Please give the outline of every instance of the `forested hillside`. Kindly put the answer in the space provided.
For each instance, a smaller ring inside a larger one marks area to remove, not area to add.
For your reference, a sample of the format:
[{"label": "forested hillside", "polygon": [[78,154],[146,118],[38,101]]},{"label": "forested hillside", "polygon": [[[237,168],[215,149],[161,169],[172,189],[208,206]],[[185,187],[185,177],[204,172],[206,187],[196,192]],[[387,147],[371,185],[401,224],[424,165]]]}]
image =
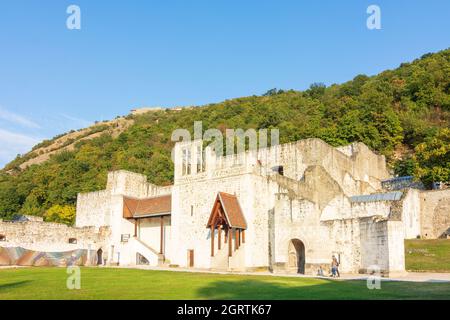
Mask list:
[{"label": "forested hillside", "polygon": [[[262,96],[244,97],[204,106],[179,110],[162,110],[127,116],[125,120],[130,124],[114,134],[104,128],[90,139],[70,139],[72,147],[51,154],[46,161],[34,165],[30,160],[37,156],[32,152],[17,158],[0,171],[0,218],[7,218],[17,213],[45,216],[48,221],[73,222],[77,193],[99,190],[105,187],[106,173],[110,170],[124,169],[146,174],[151,182],[162,185],[171,183],[173,176],[173,165],[169,156],[173,145],[170,139],[173,130],[179,128],[193,129],[194,121],[203,120],[203,129],[218,128],[223,131],[227,128],[279,128],[281,143],[312,137],[318,137],[335,146],[344,145],[354,141],[361,141],[380,153],[385,155],[396,174],[407,175],[412,174],[429,186],[432,181],[450,181],[450,49],[433,54],[428,54],[410,63],[403,63],[398,69],[385,71],[375,76],[358,75],[352,80],[343,84],[326,87],[318,82],[305,91],[283,90],[272,89]],[[50,145],[53,141],[46,141],[43,145]],[[27,161],[32,165],[23,166]]]}]

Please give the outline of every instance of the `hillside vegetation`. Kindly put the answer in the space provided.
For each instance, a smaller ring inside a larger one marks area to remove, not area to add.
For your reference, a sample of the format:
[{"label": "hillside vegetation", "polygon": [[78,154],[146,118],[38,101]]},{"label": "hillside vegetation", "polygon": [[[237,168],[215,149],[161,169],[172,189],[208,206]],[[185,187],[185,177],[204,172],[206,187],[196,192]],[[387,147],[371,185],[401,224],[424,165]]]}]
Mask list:
[{"label": "hillside vegetation", "polygon": [[[71,148],[65,148],[48,155],[48,159],[34,163],[29,161],[37,156],[31,153],[19,157],[0,171],[0,218],[7,218],[17,213],[45,216],[48,220],[59,221],[54,209],[46,215],[47,211],[55,206],[61,208],[73,206],[76,202],[77,193],[98,190],[105,187],[107,171],[121,169],[129,170],[147,175],[151,182],[162,185],[171,184],[173,177],[173,165],[169,156],[174,143],[170,139],[173,129],[184,128],[192,131],[194,121],[203,120],[203,129],[217,128],[223,131],[227,128],[279,128],[281,143],[317,136],[335,147],[360,140],[378,152],[386,156],[393,170],[400,175],[414,175],[428,186],[434,181],[450,181],[450,48],[438,53],[425,55],[411,63],[404,63],[398,69],[385,71],[375,76],[358,75],[352,80],[343,84],[326,87],[322,84],[313,84],[307,91],[281,90],[271,89],[264,95],[239,98],[200,107],[173,110],[167,109],[131,115],[124,118],[131,123],[115,134],[108,130],[101,130],[93,137],[86,139],[75,137],[70,142]],[[56,143],[54,139],[45,143],[44,147]]]}]

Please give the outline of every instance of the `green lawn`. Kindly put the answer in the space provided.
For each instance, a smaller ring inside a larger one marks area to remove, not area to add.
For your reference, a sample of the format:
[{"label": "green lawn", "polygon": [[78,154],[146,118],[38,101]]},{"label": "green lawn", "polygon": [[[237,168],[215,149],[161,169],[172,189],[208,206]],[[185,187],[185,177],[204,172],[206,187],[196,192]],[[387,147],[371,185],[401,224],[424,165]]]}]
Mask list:
[{"label": "green lawn", "polygon": [[68,276],[65,268],[23,268],[0,270],[0,299],[450,299],[450,283],[419,283],[397,282],[382,282],[381,290],[368,290],[365,281],[336,281],[324,279],[277,277],[267,276],[223,275],[203,273],[196,273],[140,270],[132,269],[81,268],[81,290],[69,290],[66,286],[66,280]]},{"label": "green lawn", "polygon": [[450,272],[450,239],[438,239],[436,240],[405,240],[405,261],[407,270],[416,271]]}]

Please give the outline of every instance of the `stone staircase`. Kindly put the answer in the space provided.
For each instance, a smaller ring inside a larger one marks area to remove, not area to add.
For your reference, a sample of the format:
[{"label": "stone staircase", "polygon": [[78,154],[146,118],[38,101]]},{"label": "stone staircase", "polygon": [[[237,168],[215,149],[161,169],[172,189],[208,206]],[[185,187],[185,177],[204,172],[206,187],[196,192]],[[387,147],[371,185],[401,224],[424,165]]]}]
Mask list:
[{"label": "stone staircase", "polygon": [[148,260],[150,264],[155,264],[160,267],[168,267],[170,263],[170,261],[166,260],[164,254],[159,253],[159,252],[138,238],[137,237],[133,237],[133,239],[135,243],[136,252],[140,253],[143,256]]}]

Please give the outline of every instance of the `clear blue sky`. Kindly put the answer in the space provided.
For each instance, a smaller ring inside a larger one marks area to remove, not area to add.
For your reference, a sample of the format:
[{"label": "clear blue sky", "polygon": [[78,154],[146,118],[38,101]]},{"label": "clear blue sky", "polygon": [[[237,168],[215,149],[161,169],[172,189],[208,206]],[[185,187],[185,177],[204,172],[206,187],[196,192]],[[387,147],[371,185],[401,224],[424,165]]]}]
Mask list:
[{"label": "clear blue sky", "polygon": [[[413,60],[425,53],[444,49],[450,47],[450,0],[415,1],[397,0],[294,1],[234,0],[125,1],[45,0],[40,1],[2,0],[0,6],[0,167],[19,153],[25,152],[38,141],[72,129],[83,127],[96,120],[104,120],[127,114],[132,107],[143,106],[199,105],[235,97],[261,94],[273,87],[288,89],[306,89],[312,82],[337,83],[346,81],[361,73],[372,75],[384,70],[397,67],[401,62]],[[381,7],[382,30],[370,30],[366,28],[367,8],[372,3]],[[81,7],[81,30],[66,29],[67,8],[71,3]]]}]

